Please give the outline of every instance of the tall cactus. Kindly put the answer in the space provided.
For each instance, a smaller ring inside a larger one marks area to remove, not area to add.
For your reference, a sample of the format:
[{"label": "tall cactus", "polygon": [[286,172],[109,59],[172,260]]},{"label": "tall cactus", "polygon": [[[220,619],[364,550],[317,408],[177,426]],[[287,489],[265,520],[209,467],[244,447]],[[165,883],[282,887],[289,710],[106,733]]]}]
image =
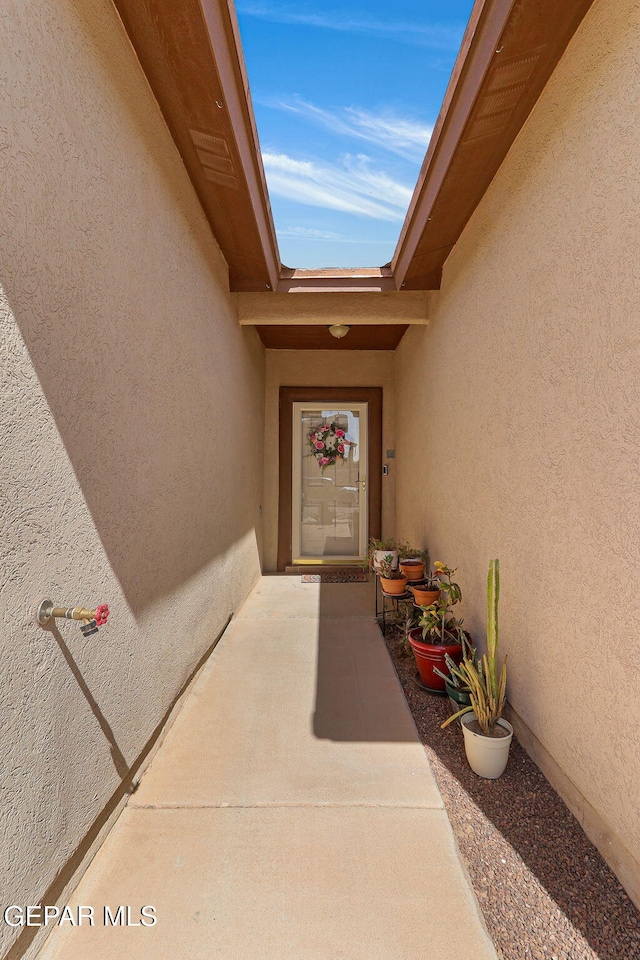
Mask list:
[{"label": "tall cactus", "polygon": [[489,678],[493,694],[497,696],[496,659],[498,644],[498,612],[499,590],[499,559],[490,560],[487,581],[487,600],[488,606],[487,629],[487,639],[488,661],[490,672]]},{"label": "tall cactus", "polygon": [[483,733],[487,734],[492,731],[503,710],[506,697],[506,656],[498,675],[497,666],[498,635],[499,565],[498,559],[490,561],[487,584],[488,619],[487,624],[487,652],[477,665],[465,657],[459,666],[452,668],[452,673],[468,686],[471,704],[447,719],[441,726],[445,727],[455,719],[473,710]]}]

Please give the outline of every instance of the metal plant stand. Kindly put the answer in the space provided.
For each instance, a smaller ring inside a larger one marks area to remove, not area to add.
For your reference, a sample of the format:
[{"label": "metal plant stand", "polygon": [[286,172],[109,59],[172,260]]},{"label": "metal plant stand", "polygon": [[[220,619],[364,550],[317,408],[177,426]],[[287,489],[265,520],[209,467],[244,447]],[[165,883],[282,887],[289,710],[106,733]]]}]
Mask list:
[{"label": "metal plant stand", "polygon": [[[383,590],[380,584],[380,577],[376,572],[375,577],[376,581],[375,592],[375,620],[382,619],[382,634],[386,636],[386,624],[387,612],[394,609],[396,618],[397,619],[399,615],[399,609],[398,605],[400,601],[414,600],[413,594],[407,589],[401,594],[397,595],[388,593]],[[424,578],[423,580],[411,581],[411,585],[419,586],[427,582]]]}]

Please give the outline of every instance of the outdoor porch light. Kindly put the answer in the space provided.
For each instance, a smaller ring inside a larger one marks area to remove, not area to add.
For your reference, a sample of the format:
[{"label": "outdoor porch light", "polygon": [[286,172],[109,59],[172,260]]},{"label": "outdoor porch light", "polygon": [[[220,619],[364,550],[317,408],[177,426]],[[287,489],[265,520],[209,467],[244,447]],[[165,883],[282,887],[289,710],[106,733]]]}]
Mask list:
[{"label": "outdoor porch light", "polygon": [[350,329],[350,326],[344,324],[338,323],[332,325],[328,327],[330,333],[334,338],[340,339],[346,336]]}]

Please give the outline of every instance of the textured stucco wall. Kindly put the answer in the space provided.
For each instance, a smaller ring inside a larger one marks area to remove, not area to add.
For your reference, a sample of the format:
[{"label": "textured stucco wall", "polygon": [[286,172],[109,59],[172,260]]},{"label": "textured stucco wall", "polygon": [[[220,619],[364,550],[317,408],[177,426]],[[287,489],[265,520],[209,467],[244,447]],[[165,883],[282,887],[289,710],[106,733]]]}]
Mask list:
[{"label": "textured stucco wall", "polygon": [[275,570],[277,565],[279,470],[278,466],[279,390],[281,386],[356,387],[360,386],[383,387],[383,461],[389,464],[389,473],[382,481],[382,521],[383,535],[392,536],[395,522],[395,460],[386,460],[385,451],[395,447],[395,405],[394,354],[390,351],[312,351],[266,350],[264,497],[264,570]]},{"label": "textured stucco wall", "polygon": [[427,540],[433,556],[458,566],[467,623],[477,637],[485,637],[485,585],[488,560],[496,555],[502,561],[501,641],[509,656],[509,695],[517,711],[617,839],[640,863],[640,759],[637,733],[640,722],[640,349],[639,318],[640,87],[638,83],[639,18],[637,2],[602,0],[593,6],[483,201],[446,264],[440,300],[429,329],[409,329],[398,350],[398,532]]},{"label": "textured stucco wall", "polygon": [[[186,677],[259,575],[259,525],[263,456],[264,351],[254,330],[240,330],[229,298],[226,268],[110,0],[6,0],[0,13],[0,208],[1,491],[0,596],[2,687],[2,795],[0,883],[4,903],[36,904],[116,788],[124,767],[135,759]],[[97,636],[84,641],[76,624],[61,625],[68,658],[54,637],[33,624],[36,605],[44,596],[64,604],[109,602],[113,615]],[[0,924],[1,956],[13,931]]]}]

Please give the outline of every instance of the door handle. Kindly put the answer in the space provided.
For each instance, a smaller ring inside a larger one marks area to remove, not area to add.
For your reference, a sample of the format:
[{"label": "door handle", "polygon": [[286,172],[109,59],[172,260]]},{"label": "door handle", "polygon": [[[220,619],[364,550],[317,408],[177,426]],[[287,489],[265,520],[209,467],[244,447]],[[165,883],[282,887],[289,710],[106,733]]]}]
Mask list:
[{"label": "door handle", "polygon": [[358,479],[357,483],[361,484],[363,492],[366,490],[366,476],[365,476],[360,479]]}]

